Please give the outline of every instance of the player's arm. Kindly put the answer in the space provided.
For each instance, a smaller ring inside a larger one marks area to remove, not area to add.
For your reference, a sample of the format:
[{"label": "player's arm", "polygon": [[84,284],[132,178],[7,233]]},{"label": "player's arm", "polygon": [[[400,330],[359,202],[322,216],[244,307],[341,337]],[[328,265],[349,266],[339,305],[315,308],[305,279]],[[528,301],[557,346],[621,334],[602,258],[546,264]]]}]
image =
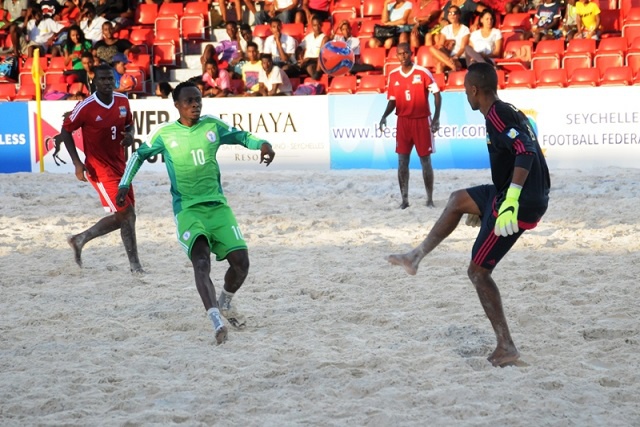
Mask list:
[{"label": "player's arm", "polygon": [[164,152],[164,144],[161,136],[155,133],[150,137],[151,145],[143,144],[134,152],[127,162],[124,173],[120,181],[118,192],[116,196],[116,204],[119,206],[123,206],[131,184],[135,176],[146,159]]},{"label": "player's arm", "polygon": [[386,119],[395,109],[396,107],[396,102],[395,98],[390,98],[388,102],[387,106],[383,114],[379,123],[379,129],[382,130],[387,126]]},{"label": "player's arm", "polygon": [[134,134],[135,130],[133,124],[128,124],[130,125],[127,125],[122,133],[123,137],[122,142],[121,140],[120,145],[124,147],[128,147],[132,145],[134,142]]},{"label": "player's arm", "polygon": [[87,181],[85,174],[86,170],[84,164],[80,158],[78,153],[71,133],[62,127],[61,133],[55,138],[60,138],[64,144],[66,149],[70,156],[75,168],[75,174],[78,180],[83,181]]},{"label": "player's arm", "polygon": [[221,121],[218,124],[218,131],[221,144],[229,144],[242,145],[248,149],[261,151],[260,163],[265,163],[267,167],[274,160],[275,154],[270,143],[263,139],[259,138],[248,132],[239,130]]}]

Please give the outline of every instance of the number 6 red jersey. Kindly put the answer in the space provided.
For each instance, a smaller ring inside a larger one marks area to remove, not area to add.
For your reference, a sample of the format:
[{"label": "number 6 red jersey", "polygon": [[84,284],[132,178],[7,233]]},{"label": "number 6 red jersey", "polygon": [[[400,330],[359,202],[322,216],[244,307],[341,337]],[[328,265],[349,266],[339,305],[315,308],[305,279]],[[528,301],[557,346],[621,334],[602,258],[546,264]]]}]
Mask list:
[{"label": "number 6 red jersey", "polygon": [[388,85],[387,94],[388,100],[396,100],[396,113],[398,117],[417,118],[425,118],[430,117],[430,110],[428,100],[428,92],[437,93],[439,89],[431,72],[427,69],[418,65],[414,64],[410,72],[406,74],[402,72],[402,67],[399,67],[391,72],[388,79]]},{"label": "number 6 red jersey", "polygon": [[70,133],[80,128],[82,129],[85,157],[85,165],[88,171],[100,181],[114,178],[119,180],[124,173],[125,163],[125,150],[120,144],[126,127],[132,125],[132,116],[127,96],[114,91],[112,102],[107,105],[100,101],[95,93],[77,104],[70,115],[64,120],[63,128]]}]

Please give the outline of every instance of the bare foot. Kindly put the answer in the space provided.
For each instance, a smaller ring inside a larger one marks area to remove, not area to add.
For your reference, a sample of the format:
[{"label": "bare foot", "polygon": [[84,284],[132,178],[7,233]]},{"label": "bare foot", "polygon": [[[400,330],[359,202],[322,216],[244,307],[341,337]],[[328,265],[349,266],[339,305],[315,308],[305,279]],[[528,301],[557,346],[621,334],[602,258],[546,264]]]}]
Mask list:
[{"label": "bare foot", "polygon": [[219,345],[226,341],[227,339],[227,330],[226,326],[222,326],[222,327],[216,330],[215,332],[215,336],[217,344]]},{"label": "bare foot", "polygon": [[426,206],[431,208],[435,208],[435,206],[433,200],[429,199],[426,203]]},{"label": "bare foot", "polygon": [[491,356],[489,356],[487,360],[495,367],[501,367],[512,363],[518,360],[520,356],[519,352],[515,346],[511,346],[506,348],[499,347],[495,349]]},{"label": "bare foot", "polygon": [[67,239],[68,244],[70,245],[74,252],[74,258],[76,263],[81,267],[82,267],[82,262],[81,258],[82,246],[78,245],[76,241],[76,236],[72,236]]},{"label": "bare foot", "polygon": [[410,206],[408,201],[403,201],[401,205],[400,204],[399,208],[404,210],[405,209],[409,207]]},{"label": "bare foot", "polygon": [[418,267],[415,256],[410,253],[404,254],[396,254],[387,256],[386,259],[390,264],[397,265],[403,267],[409,275],[416,275]]}]

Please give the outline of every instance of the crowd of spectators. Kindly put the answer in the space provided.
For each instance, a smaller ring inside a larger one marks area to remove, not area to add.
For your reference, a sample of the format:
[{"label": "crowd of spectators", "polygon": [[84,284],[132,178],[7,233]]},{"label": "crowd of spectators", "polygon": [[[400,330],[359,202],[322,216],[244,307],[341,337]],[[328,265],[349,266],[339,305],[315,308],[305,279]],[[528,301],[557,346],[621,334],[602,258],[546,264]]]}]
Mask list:
[{"label": "crowd of spectators", "polygon": [[[510,39],[532,40],[532,47],[541,40],[583,38],[600,38],[600,6],[590,0],[514,0],[509,2],[502,0],[442,0],[380,0],[381,5],[378,16],[361,16],[358,3],[350,0],[220,0],[214,5],[208,0],[210,13],[206,21],[226,30],[224,37],[203,45],[201,61],[202,71],[192,79],[203,89],[204,96],[221,97],[242,94],[248,96],[292,95],[301,85],[303,94],[323,92],[328,82],[317,62],[320,49],[328,40],[342,40],[348,43],[356,55],[356,63],[351,73],[383,72],[383,65],[362,61],[362,50],[384,47],[388,51],[401,42],[408,42],[414,52],[425,45],[433,59],[432,70],[438,74],[461,70],[474,61],[493,62],[505,56],[505,36],[499,25],[509,13],[529,14],[529,24],[509,34]],[[35,49],[44,57],[64,57],[65,71],[61,81],[69,85],[81,82],[89,93],[92,89],[93,68],[101,63],[108,63],[115,69],[117,91],[131,92],[138,82],[127,73],[128,58],[138,52],[138,47],[126,38],[126,30],[135,24],[138,2],[134,0],[4,0],[0,34],[3,38],[1,56],[13,56],[21,61],[33,56]],[[293,35],[283,31],[283,25],[298,24],[304,28],[302,33]],[[164,83],[149,91],[166,97],[171,88]],[[373,32],[364,33],[364,21],[374,21]],[[140,0],[141,3],[171,3],[170,0]],[[253,33],[257,26],[269,28],[259,36]],[[352,5],[354,13],[349,17],[335,12],[348,11]]]}]

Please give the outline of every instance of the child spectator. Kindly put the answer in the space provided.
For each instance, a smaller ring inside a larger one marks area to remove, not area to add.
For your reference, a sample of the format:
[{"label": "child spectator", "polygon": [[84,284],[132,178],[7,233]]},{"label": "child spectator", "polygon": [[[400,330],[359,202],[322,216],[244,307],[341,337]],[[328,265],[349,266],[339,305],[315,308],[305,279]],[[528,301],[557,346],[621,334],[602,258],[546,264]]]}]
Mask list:
[{"label": "child spectator", "polygon": [[578,0],[576,4],[576,10],[577,16],[576,20],[577,28],[577,33],[576,38],[583,38],[587,39],[592,38],[598,40],[600,35],[599,33],[600,19],[600,9],[597,3],[592,2],[589,0]]},{"label": "child spectator", "polygon": [[535,17],[537,20],[537,24],[532,30],[534,37],[534,43],[538,43],[541,39],[547,39],[551,40],[560,38],[562,35],[562,31],[560,30],[561,12],[560,5],[554,0],[547,0],[538,7]]},{"label": "child spectator", "polygon": [[259,77],[259,88],[258,93],[263,96],[288,95],[292,95],[293,92],[291,83],[288,76],[284,71],[274,64],[271,54],[264,53],[260,55],[262,66]]},{"label": "child spectator", "polygon": [[101,16],[97,16],[95,7],[92,2],[87,2],[83,5],[80,20],[80,27],[83,31],[86,38],[92,42],[92,44],[102,39],[102,26],[107,20]]},{"label": "child spectator", "polygon": [[322,31],[322,22],[319,17],[315,16],[311,19],[312,32],[305,36],[300,46],[304,50],[303,61],[300,68],[315,80],[319,80],[322,73],[322,71],[318,66],[318,59],[321,47],[330,39]]},{"label": "child spectator", "polygon": [[125,55],[121,53],[117,53],[113,58],[112,66],[114,70],[115,84],[115,91],[118,92],[125,93],[130,91],[134,89],[137,83],[135,78],[131,75],[126,72],[126,64],[130,62]]},{"label": "child spectator", "polygon": [[205,64],[205,72],[202,76],[202,79],[205,85],[203,96],[218,97],[225,97],[231,94],[231,79],[227,70],[219,69],[218,65],[215,61],[211,60]]},{"label": "child spectator", "polygon": [[249,42],[253,42],[257,45],[258,53],[261,53],[263,50],[264,40],[257,36],[253,37],[252,28],[247,24],[242,24],[240,27],[240,32],[241,36],[240,41],[240,45],[242,52],[247,52],[247,47]]},{"label": "child spectator", "polygon": [[266,38],[264,45],[263,53],[271,55],[272,61],[275,66],[286,72],[290,68],[294,68],[295,60],[296,42],[294,38],[286,34],[282,33],[282,23],[279,19],[275,18],[270,21],[270,26],[272,34]]},{"label": "child spectator", "polygon": [[173,90],[172,86],[167,82],[166,81],[162,81],[162,82],[157,83],[155,92],[156,96],[160,97],[163,99],[168,99],[171,94]]},{"label": "child spectator", "polygon": [[23,33],[19,37],[19,44],[15,45],[20,47],[20,52],[24,55],[31,57],[33,56],[33,51],[37,48],[40,50],[41,56],[47,53],[55,40],[58,34],[64,31],[64,27],[61,23],[56,22],[50,17],[44,17],[41,9],[35,8],[33,12],[33,18],[28,21],[26,25],[26,37]]},{"label": "child spectator", "polygon": [[242,79],[245,85],[245,95],[254,95],[258,92],[259,86],[259,76],[262,69],[262,63],[259,57],[258,47],[255,42],[250,42],[247,44],[246,55],[247,59],[242,68]]}]

